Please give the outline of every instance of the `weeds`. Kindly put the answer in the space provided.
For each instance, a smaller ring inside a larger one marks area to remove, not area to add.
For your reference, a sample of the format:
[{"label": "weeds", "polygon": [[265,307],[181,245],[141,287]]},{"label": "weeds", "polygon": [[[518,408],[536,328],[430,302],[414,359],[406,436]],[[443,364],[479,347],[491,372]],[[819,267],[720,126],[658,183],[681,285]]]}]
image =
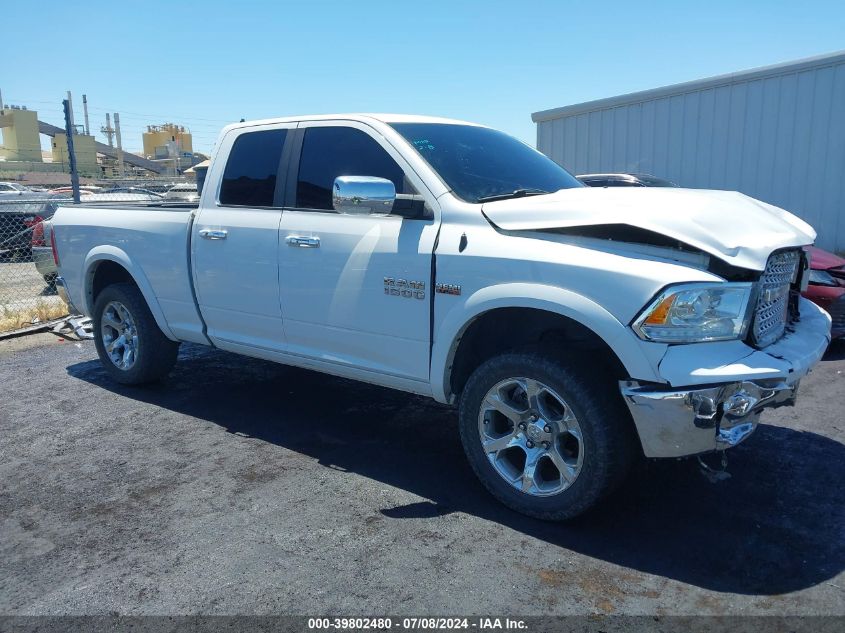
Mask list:
[{"label": "weeds", "polygon": [[67,315],[69,311],[65,303],[59,300],[50,301],[40,300],[33,305],[26,307],[2,306],[2,313],[0,313],[0,333],[18,329],[34,324],[55,319]]}]

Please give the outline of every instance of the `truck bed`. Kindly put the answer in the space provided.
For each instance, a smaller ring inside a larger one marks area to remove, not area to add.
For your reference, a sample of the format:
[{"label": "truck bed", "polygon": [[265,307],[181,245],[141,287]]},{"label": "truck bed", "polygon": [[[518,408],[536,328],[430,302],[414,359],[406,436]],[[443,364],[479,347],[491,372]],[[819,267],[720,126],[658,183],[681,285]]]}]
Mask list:
[{"label": "truck bed", "polygon": [[70,298],[77,308],[87,313],[92,309],[86,289],[91,287],[91,280],[83,278],[93,260],[112,261],[125,267],[137,282],[160,326],[165,334],[175,339],[206,343],[202,321],[194,297],[190,263],[190,234],[196,204],[182,203],[144,203],[115,206],[102,204],[62,206],[52,219],[63,275],[66,281]]}]

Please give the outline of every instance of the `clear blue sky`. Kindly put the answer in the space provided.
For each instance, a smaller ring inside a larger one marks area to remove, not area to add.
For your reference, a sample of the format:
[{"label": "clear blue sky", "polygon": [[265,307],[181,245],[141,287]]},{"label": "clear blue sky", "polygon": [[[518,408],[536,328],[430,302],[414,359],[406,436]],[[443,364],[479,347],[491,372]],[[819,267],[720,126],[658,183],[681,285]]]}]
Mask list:
[{"label": "clear blue sky", "polygon": [[61,125],[61,100],[68,89],[73,92],[78,124],[82,120],[81,95],[88,94],[93,129],[100,130],[106,112],[121,112],[125,148],[140,149],[142,127],[171,120],[192,128],[196,150],[209,151],[221,125],[236,120],[309,113],[360,111],[421,113],[466,119],[492,125],[534,144],[536,129],[529,116],[534,111],[845,49],[845,1],[800,1],[592,2],[404,1],[206,2],[16,2],[4,7],[3,58],[0,80],[4,101],[38,109],[42,119]]}]

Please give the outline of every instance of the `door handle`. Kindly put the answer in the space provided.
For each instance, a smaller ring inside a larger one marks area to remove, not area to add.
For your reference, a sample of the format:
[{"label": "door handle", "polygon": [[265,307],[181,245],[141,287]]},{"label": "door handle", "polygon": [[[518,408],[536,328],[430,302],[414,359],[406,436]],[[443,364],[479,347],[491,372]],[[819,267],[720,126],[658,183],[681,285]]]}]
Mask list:
[{"label": "door handle", "polygon": [[219,240],[226,239],[228,233],[226,230],[206,229],[199,230],[199,235],[203,238],[211,240]]},{"label": "door handle", "polygon": [[292,247],[309,248],[319,248],[320,244],[320,237],[308,237],[292,235],[288,235],[286,239],[287,244]]}]

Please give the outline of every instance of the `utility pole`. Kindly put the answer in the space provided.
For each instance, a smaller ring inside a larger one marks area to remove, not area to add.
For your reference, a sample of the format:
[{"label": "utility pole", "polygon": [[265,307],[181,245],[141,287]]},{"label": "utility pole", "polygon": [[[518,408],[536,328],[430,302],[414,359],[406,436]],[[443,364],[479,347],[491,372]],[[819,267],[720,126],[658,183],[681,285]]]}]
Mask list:
[{"label": "utility pole", "polygon": [[80,201],[79,176],[77,170],[76,160],[73,143],[74,130],[72,120],[72,113],[70,100],[63,100],[63,108],[65,120],[65,126],[71,182],[74,203],[79,205]]},{"label": "utility pole", "polygon": [[114,113],[115,129],[115,134],[116,138],[118,161],[119,175],[120,179],[124,178],[124,167],[120,125],[119,113]]},{"label": "utility pole", "polygon": [[115,131],[111,124],[110,114],[106,112],[106,126],[101,127],[101,131],[107,138],[109,147],[113,147],[113,138]]},{"label": "utility pole", "polygon": [[85,135],[90,135],[89,119],[88,110],[87,99],[87,95],[83,94],[83,103],[85,131]]}]

